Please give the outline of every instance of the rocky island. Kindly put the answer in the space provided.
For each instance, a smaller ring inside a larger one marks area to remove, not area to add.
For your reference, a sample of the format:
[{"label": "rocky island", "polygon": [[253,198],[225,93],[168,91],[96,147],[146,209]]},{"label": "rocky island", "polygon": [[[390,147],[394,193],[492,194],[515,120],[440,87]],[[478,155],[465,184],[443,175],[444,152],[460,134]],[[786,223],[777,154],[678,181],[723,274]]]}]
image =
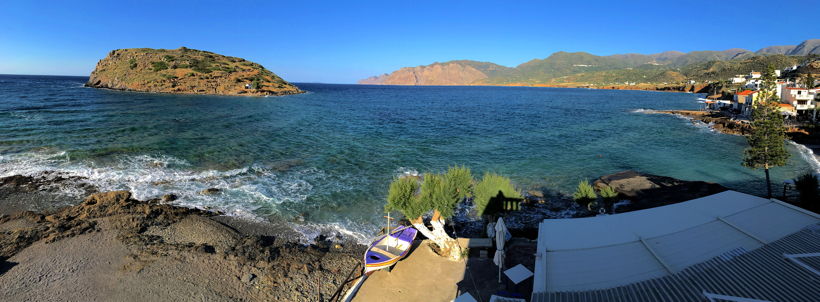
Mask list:
[{"label": "rocky island", "polygon": [[86,86],[90,87],[132,91],[187,94],[239,95],[252,96],[285,95],[303,93],[300,89],[284,80],[261,65],[241,58],[226,56],[210,52],[182,47],[176,49],[162,49],[138,48],[113,50],[103,59],[99,61],[95,69],[91,74]]}]

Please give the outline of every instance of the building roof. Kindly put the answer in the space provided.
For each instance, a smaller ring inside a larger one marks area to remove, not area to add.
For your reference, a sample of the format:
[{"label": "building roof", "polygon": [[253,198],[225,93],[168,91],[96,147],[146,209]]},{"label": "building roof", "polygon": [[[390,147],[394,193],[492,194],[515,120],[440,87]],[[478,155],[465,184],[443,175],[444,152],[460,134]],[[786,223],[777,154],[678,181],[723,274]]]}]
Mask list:
[{"label": "building roof", "polygon": [[748,90],[744,90],[746,91],[743,91],[739,93],[736,94],[738,95],[750,95],[756,93],[756,91]]},{"label": "building roof", "polygon": [[[712,288],[682,281],[682,274],[697,274],[696,266],[717,259],[727,259],[758,250],[807,227],[820,223],[820,216],[781,202],[732,191],[728,191],[667,206],[619,214],[571,219],[546,219],[540,225],[536,258],[533,301],[550,301],[554,295],[586,295],[638,286],[655,294],[676,295],[678,289],[663,285],[664,280],[675,280],[687,288],[683,292],[696,294]],[[815,241],[814,246],[805,247],[812,252],[820,252],[820,241]],[[647,301],[673,301],[673,299],[660,299],[655,296],[648,296]],[[813,279],[816,294],[820,294],[819,279]],[[735,290],[727,293],[738,294],[747,292]],[[795,247],[795,252],[805,252],[802,246],[799,251]],[[642,299],[624,299],[631,302]],[[760,287],[745,290],[754,291]],[[535,297],[547,297],[540,300]]]},{"label": "building roof", "polygon": [[[820,296],[820,282],[817,275],[803,265],[816,270],[820,267],[820,254],[816,254],[820,247],[820,225],[816,224],[750,252],[738,251],[695,265],[675,274],[659,278],[603,290],[576,292],[550,292],[534,293],[530,301],[537,302],[547,301],[620,302],[645,301],[744,301],[751,302],[774,301],[817,301]],[[742,299],[726,299],[706,300],[710,297],[740,298]],[[812,257],[795,257],[794,254],[817,255]]]},{"label": "building roof", "polygon": [[785,104],[781,103],[777,105],[783,110],[791,111],[795,111],[796,109],[793,105],[789,104]]}]

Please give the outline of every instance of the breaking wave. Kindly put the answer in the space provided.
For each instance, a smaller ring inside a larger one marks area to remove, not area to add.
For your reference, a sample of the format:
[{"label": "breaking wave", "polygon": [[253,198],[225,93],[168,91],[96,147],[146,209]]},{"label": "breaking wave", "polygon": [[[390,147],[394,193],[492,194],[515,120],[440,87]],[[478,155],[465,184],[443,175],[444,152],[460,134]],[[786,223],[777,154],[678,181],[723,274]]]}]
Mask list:
[{"label": "breaking wave", "polygon": [[[68,153],[60,151],[0,155],[0,177],[19,175],[33,176],[56,175],[75,177],[96,187],[101,191],[122,190],[131,191],[135,199],[146,200],[172,193],[179,197],[173,203],[178,205],[203,209],[218,210],[228,215],[262,222],[265,217],[273,215],[289,217],[291,212],[283,211],[281,205],[285,203],[296,204],[304,203],[311,195],[347,190],[351,186],[317,168],[294,168],[284,171],[279,167],[256,165],[230,170],[197,170],[187,161],[170,156],[154,155],[123,156],[104,166],[94,162],[71,159]],[[372,230],[372,226],[347,221],[343,223],[322,223],[306,222],[297,217],[285,223],[301,234],[300,240],[308,242],[320,234],[329,237],[340,235],[361,242],[367,238],[365,230]],[[59,193],[81,198],[85,192],[78,187],[60,186]],[[209,188],[218,188],[221,194],[206,195],[199,192]]]},{"label": "breaking wave", "polygon": [[820,173],[820,161],[817,156],[811,149],[801,144],[796,143],[790,140],[789,143],[793,144],[797,150],[803,160],[808,163],[812,170],[817,173]]}]

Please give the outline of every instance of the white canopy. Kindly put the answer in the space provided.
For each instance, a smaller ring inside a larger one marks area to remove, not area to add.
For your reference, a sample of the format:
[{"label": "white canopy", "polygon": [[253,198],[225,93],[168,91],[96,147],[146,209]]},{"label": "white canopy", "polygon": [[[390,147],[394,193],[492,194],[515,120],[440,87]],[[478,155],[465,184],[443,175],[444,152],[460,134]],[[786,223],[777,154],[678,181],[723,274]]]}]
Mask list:
[{"label": "white canopy", "polygon": [[820,216],[781,202],[732,191],[720,193],[671,205],[620,214],[574,219],[546,219],[540,224],[536,262],[534,292],[583,291],[610,288],[669,275],[712,258],[745,253],[800,230],[807,226],[820,222]]}]

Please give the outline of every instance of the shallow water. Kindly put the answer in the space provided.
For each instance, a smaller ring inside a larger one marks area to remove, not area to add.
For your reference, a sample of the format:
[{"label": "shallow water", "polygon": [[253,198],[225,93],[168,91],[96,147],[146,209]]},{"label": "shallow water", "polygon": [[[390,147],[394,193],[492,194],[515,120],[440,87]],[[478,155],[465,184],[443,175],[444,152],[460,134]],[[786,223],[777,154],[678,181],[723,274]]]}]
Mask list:
[{"label": "shallow water", "polygon": [[[681,93],[514,87],[413,87],[299,84],[308,94],[270,98],[167,95],[82,88],[84,77],[0,76],[0,176],[56,170],[88,178],[103,189],[129,189],[141,200],[172,192],[180,195],[179,204],[214,207],[235,215],[291,222],[308,235],[323,227],[344,230],[363,236],[379,226],[388,183],[393,176],[409,171],[440,171],[455,163],[471,166],[476,174],[489,170],[510,176],[520,188],[544,187],[562,193],[570,193],[578,181],[628,169],[685,179],[712,181],[743,192],[764,194],[763,173],[740,166],[745,138],[712,132],[707,126],[669,115],[645,114],[644,109],[698,109],[697,95]],[[772,175],[776,183],[818,166],[806,149],[789,145],[792,156],[787,166],[774,169]],[[223,188],[223,194],[205,197],[197,192],[210,187]]]}]

